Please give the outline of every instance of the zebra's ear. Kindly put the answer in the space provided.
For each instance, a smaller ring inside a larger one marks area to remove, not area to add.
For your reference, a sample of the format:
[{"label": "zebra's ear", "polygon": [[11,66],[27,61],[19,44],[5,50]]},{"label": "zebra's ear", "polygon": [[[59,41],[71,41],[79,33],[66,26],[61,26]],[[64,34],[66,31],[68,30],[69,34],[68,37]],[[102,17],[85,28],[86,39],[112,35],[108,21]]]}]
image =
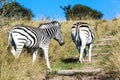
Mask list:
[{"label": "zebra's ear", "polygon": [[57,21],[52,21],[50,22],[58,27],[61,27],[61,23]]},{"label": "zebra's ear", "polygon": [[54,24],[55,23],[60,23],[57,21],[52,21],[50,22]]}]

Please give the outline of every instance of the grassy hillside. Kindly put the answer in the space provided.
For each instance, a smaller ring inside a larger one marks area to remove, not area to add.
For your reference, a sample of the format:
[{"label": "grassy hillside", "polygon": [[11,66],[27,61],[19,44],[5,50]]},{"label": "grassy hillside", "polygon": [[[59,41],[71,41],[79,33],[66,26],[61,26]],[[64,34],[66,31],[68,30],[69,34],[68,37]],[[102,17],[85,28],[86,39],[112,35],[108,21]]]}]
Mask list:
[{"label": "grassy hillside", "polygon": [[[120,77],[120,67],[119,69],[120,63],[119,50],[120,42],[120,38],[119,40],[120,34],[120,19],[118,19],[113,21],[97,20],[87,20],[87,22],[94,27],[91,27],[94,29],[96,37],[93,45],[93,49],[92,53],[95,54],[99,55],[101,55],[96,58],[92,60],[93,62],[91,63],[86,63],[80,64],[77,62],[78,58],[78,54],[79,55],[71,38],[71,26],[77,21],[67,22],[62,22],[62,30],[63,38],[65,42],[65,45],[63,46],[59,46],[59,44],[54,40],[53,39],[51,40],[49,52],[50,64],[53,70],[68,69],[82,69],[86,67],[91,67],[97,68],[99,67],[106,70],[107,72],[112,71],[114,72],[114,76]],[[43,22],[27,21],[23,21],[21,20],[19,21],[8,21],[6,25],[3,26],[0,30],[0,71],[0,80],[39,80],[43,77],[44,78],[46,74],[46,65],[44,57],[44,54],[39,49],[39,53],[37,57],[37,60],[33,66],[32,63],[32,57],[31,53],[33,52],[27,52],[27,50],[25,48],[22,52],[19,59],[17,60],[15,60],[11,52],[6,53],[7,41],[7,32],[10,28],[11,27],[17,24],[22,24],[31,26],[36,27],[41,23],[45,23]],[[110,37],[111,38],[115,38],[115,40],[105,42],[104,39],[102,42],[102,39],[106,38],[106,39]],[[108,56],[100,56],[104,53],[112,53]],[[108,45],[104,45],[98,46],[95,44],[99,44],[101,42]],[[97,60],[97,62],[95,62],[93,61]],[[43,55],[43,57],[40,56]],[[102,68],[101,66],[102,64]]]}]

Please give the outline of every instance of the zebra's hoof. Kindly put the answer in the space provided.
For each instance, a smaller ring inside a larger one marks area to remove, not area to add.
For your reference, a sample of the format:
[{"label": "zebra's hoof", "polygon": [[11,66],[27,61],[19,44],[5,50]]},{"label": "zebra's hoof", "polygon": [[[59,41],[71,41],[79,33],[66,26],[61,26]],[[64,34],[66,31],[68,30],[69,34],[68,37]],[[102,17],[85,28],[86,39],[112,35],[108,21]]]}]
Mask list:
[{"label": "zebra's hoof", "polygon": [[82,64],[84,62],[80,60],[78,62]]}]

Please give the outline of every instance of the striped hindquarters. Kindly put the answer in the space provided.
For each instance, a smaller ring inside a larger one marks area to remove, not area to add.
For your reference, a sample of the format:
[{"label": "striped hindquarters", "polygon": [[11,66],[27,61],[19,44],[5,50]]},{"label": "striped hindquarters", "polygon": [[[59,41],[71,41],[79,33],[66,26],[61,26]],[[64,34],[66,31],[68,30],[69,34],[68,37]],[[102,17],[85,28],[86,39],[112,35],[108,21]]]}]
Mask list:
[{"label": "striped hindquarters", "polygon": [[37,41],[37,35],[35,31],[32,27],[26,27],[18,26],[18,25],[14,27],[9,31],[12,33],[12,37],[16,45],[16,46],[20,46],[31,47],[36,47]]},{"label": "striped hindquarters", "polygon": [[87,44],[89,44],[93,42],[94,40],[94,33],[92,29],[89,25],[90,24],[84,23],[79,23],[77,27],[78,29],[79,36],[82,41],[85,41],[86,39]]}]

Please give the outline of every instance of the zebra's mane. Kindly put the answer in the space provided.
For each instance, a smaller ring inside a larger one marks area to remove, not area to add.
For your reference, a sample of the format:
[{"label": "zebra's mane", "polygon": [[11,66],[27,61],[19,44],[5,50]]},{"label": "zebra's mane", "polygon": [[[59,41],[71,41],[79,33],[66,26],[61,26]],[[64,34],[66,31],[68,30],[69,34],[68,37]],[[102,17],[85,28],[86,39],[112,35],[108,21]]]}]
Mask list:
[{"label": "zebra's mane", "polygon": [[39,25],[39,28],[44,29],[54,27],[60,26],[59,22],[55,21],[53,21],[49,23],[44,23]]}]

